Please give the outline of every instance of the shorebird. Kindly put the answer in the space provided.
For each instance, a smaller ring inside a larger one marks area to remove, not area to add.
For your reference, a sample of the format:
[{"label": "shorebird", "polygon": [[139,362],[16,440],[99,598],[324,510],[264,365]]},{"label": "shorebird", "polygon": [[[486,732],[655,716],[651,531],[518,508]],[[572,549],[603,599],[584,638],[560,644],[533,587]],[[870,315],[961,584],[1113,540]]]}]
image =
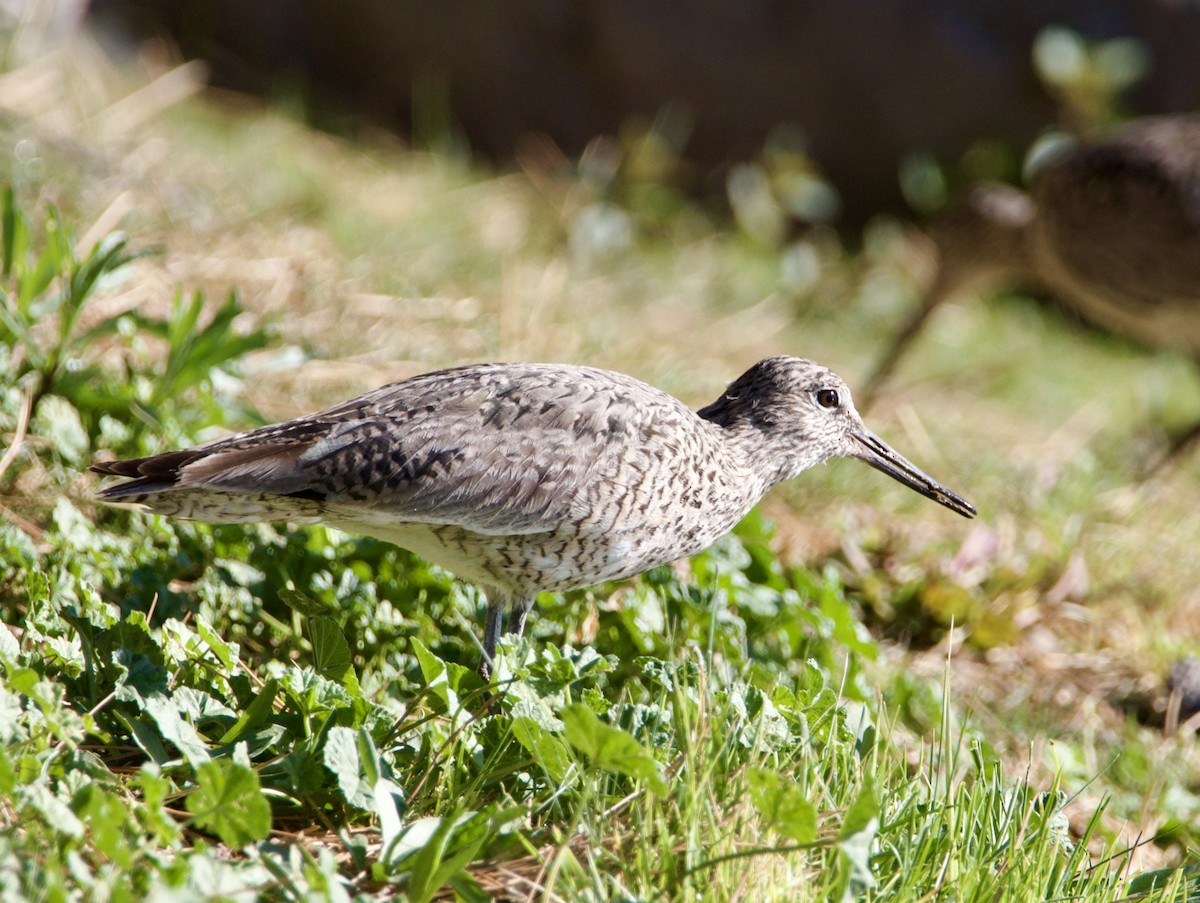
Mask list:
[{"label": "shorebird", "polygon": [[[937,256],[936,275],[916,315],[901,329],[864,387],[864,408],[868,406],[930,314],[947,298],[963,292],[1018,284],[1046,291],[1090,322],[1150,347],[1200,354],[1200,116],[1163,116],[1131,121],[1108,138],[1064,145],[1037,171],[1028,194],[1007,186],[989,185],[975,187],[961,203],[933,222],[928,231]],[[1176,441],[1176,445],[1194,439],[1200,427]]]},{"label": "shorebird", "polygon": [[215,523],[275,522],[319,523],[392,542],[484,588],[488,599],[480,672],[489,676],[508,607],[508,631],[519,636],[539,591],[562,591],[634,575],[704,549],[732,528],[771,487],[835,456],[854,456],[967,518],[976,508],[914,466],[865,428],[843,380],[812,361],[775,356],[753,365],[714,402],[695,413],[677,399],[627,375],[587,367],[551,364],[485,364],[431,372],[396,382],[321,412],[238,434],[206,445],[133,460],[96,463],[93,472],[131,478],[99,492],[104,502],[139,504],[154,513]]}]

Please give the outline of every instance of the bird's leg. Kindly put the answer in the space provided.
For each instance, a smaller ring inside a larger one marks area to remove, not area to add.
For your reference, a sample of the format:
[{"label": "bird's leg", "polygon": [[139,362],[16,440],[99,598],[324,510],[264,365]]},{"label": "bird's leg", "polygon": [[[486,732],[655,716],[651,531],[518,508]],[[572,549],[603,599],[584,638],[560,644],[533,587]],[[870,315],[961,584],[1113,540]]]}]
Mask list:
[{"label": "bird's leg", "polygon": [[490,679],[498,642],[502,631],[504,605],[509,600],[491,590],[488,594],[488,602],[483,640],[482,656],[477,669],[478,673],[486,680]]},{"label": "bird's leg", "polygon": [[1173,438],[1167,455],[1174,458],[1187,452],[1200,438],[1200,422],[1197,422],[1180,434]]},{"label": "bird's leg", "polygon": [[[1166,452],[1145,469],[1142,478],[1145,481],[1157,476],[1170,466],[1182,460],[1185,456],[1200,440],[1200,419],[1188,428],[1171,438]],[[1200,357],[1196,357],[1193,362],[1200,371]]]},{"label": "bird's leg", "polygon": [[518,637],[522,637],[527,617],[535,601],[534,597],[518,597],[513,600],[510,607],[510,615],[506,632]]},{"label": "bird's leg", "polygon": [[1186,430],[1171,439],[1166,451],[1146,469],[1142,477],[1143,482],[1161,474],[1169,467],[1183,460],[1186,455],[1200,440],[1200,420]]},{"label": "bird's leg", "polygon": [[864,385],[863,389],[855,394],[858,408],[864,411],[868,409],[875,400],[884,383],[894,370],[903,354],[919,333],[931,314],[949,296],[949,290],[938,280],[925,296],[919,309],[895,336]]},{"label": "bird's leg", "polygon": [[[519,597],[509,599],[493,591],[489,595],[484,632],[482,656],[477,672],[486,680],[490,680],[499,639],[502,633],[514,634],[519,637],[523,635],[526,620],[535,600],[533,596]],[[507,602],[510,611],[506,629],[504,629],[503,610]]]}]

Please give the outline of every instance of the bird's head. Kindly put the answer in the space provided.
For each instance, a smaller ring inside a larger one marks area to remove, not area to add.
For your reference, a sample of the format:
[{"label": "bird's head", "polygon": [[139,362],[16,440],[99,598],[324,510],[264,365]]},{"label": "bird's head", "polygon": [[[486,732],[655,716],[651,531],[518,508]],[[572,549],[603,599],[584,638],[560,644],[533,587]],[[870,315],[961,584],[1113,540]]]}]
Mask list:
[{"label": "bird's head", "polygon": [[745,452],[770,474],[771,485],[793,477],[808,468],[837,457],[857,457],[923,495],[964,516],[973,517],[977,511],[970,503],[923,472],[867,429],[855,407],[846,383],[831,371],[808,360],[783,356],[762,360],[732,382],[720,398],[699,412],[699,416],[724,428],[743,445]]}]

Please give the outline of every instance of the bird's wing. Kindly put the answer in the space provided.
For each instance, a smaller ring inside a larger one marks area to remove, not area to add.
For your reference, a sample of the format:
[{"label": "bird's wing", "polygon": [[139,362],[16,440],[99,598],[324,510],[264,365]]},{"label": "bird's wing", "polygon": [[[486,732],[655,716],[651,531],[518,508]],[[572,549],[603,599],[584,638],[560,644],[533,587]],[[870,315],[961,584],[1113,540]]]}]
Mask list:
[{"label": "bird's wing", "polygon": [[546,365],[490,365],[428,374],[396,383],[314,415],[258,429],[205,446],[137,460],[96,465],[97,471],[134,478],[101,491],[105,501],[139,501],[154,509],[157,498],[169,509],[172,493],[212,492],[223,496],[274,497],[341,511],[359,509],[394,516],[398,522],[453,524],[481,533],[533,533],[552,529],[579,514],[581,501],[598,477],[619,479],[618,464],[633,448],[642,456],[655,435],[694,414],[672,397],[626,376],[597,370]]}]

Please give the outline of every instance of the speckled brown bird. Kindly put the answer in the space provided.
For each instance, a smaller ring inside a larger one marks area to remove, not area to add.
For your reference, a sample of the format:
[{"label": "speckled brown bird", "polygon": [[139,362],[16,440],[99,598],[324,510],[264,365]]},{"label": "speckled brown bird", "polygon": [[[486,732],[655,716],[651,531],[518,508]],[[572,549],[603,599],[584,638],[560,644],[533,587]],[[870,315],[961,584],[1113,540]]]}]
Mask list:
[{"label": "speckled brown bird", "polygon": [[1200,116],[1162,116],[1130,121],[1105,138],[1067,143],[1051,152],[1035,174],[1028,193],[1003,185],[978,185],[957,205],[930,224],[928,232],[937,255],[935,277],[918,312],[895,338],[866,384],[862,398],[869,404],[934,309],[949,297],[970,291],[1017,285],[1043,290],[1094,324],[1151,347],[1177,349],[1200,355]]},{"label": "speckled brown bird", "polygon": [[199,447],[134,460],[96,463],[92,471],[131,478],[100,491],[102,501],[139,504],[156,513],[217,523],[272,521],[328,525],[395,543],[487,590],[488,604],[481,671],[489,674],[501,630],[504,607],[510,610],[508,631],[520,635],[538,591],[561,591],[622,578],[700,551],[731,529],[771,487],[835,456],[855,456],[965,517],[976,514],[972,505],[915,467],[865,428],[840,377],[815,363],[791,357],[774,357],[755,364],[710,405],[696,412],[660,390],[623,374],[585,367],[549,364],[487,364],[427,373],[389,385],[318,413],[246,432]]}]

